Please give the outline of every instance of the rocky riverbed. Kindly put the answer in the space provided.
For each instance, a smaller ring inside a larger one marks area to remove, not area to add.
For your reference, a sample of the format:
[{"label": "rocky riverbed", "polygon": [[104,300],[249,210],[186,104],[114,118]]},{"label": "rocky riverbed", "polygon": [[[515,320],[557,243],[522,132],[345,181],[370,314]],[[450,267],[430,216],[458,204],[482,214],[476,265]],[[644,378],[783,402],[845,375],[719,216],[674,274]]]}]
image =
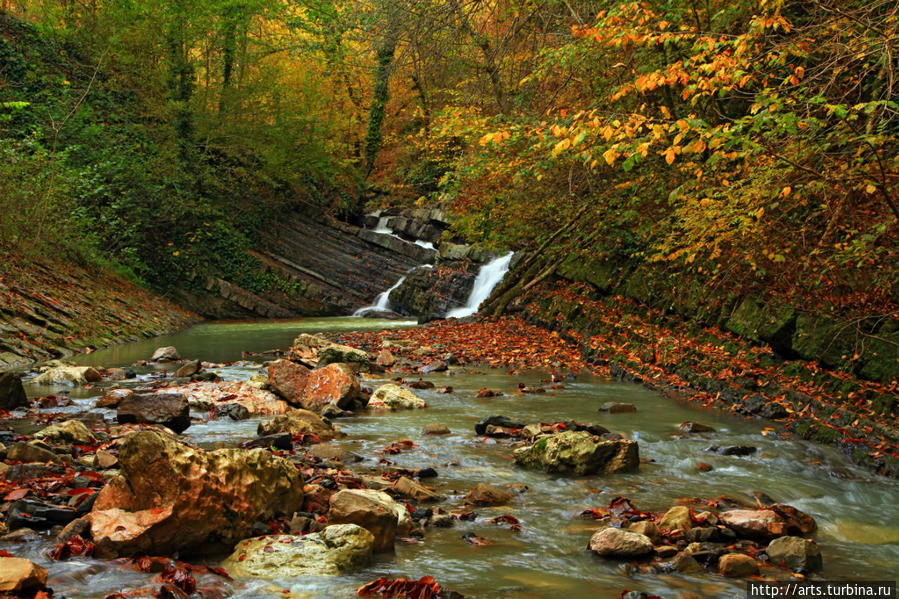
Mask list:
[{"label": "rocky riverbed", "polygon": [[[699,410],[632,384],[608,382],[563,361],[564,346],[546,369],[511,371],[478,368],[461,347],[458,352],[384,338],[378,346],[351,347],[314,334],[300,334],[282,351],[233,362],[206,362],[200,352],[181,356],[185,346],[152,348],[141,361],[117,365],[51,363],[30,374],[5,377],[4,481],[0,571],[4,591],[22,596],[109,597],[339,596],[494,597],[616,596],[626,588],[664,597],[728,597],[742,590],[743,579],[793,580],[808,577],[886,577],[899,561],[895,482],[858,471],[834,451],[772,434],[767,427],[715,410]],[[550,344],[530,355],[544,356]]]}]

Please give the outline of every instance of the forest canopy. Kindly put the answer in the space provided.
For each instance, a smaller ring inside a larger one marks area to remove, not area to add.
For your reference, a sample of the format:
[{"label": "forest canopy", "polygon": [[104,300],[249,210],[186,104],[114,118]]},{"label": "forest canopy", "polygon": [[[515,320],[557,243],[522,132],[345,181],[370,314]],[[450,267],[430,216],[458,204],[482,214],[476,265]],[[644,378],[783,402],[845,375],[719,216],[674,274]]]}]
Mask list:
[{"label": "forest canopy", "polygon": [[458,216],[453,234],[496,247],[536,249],[554,232],[570,224],[545,252],[550,267],[572,256],[620,264],[654,264],[674,280],[686,277],[733,292],[759,292],[842,310],[887,314],[896,303],[899,164],[897,54],[899,6],[887,0],[666,0],[662,2],[535,0],[310,0],[4,1],[0,31],[1,208],[13,217],[4,221],[4,242],[42,248],[54,244],[113,261],[152,285],[165,286],[212,269],[252,290],[279,283],[259,276],[245,251],[281,209],[324,210],[349,221],[383,205],[441,205]]}]

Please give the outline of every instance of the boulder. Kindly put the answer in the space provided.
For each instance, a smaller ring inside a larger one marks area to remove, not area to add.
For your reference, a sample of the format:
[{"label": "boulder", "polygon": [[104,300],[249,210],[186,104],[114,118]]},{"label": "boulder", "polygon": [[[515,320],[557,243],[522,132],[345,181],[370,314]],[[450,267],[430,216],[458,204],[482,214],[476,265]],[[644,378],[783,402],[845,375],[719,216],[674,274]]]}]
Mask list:
[{"label": "boulder", "polygon": [[19,594],[36,591],[44,588],[49,574],[46,569],[26,559],[13,557],[0,557],[0,592]]},{"label": "boulder", "polygon": [[685,506],[674,506],[668,509],[660,520],[658,526],[662,530],[672,531],[677,530],[686,531],[692,528],[693,524],[689,508]]},{"label": "boulder", "polygon": [[301,406],[310,370],[304,366],[288,360],[281,359],[271,362],[268,368],[269,386],[272,391],[294,406]]},{"label": "boulder", "polygon": [[763,539],[777,537],[788,533],[789,523],[772,509],[765,508],[763,509],[736,509],[719,512],[719,520],[723,525],[732,530],[738,535],[746,537]]},{"label": "boulder", "polygon": [[345,489],[331,495],[328,516],[328,524],[356,524],[368,530],[374,537],[374,552],[393,551],[394,539],[398,530],[408,529],[411,524],[411,518],[406,507],[395,501],[386,493],[369,489]]},{"label": "boulder", "polygon": [[95,444],[97,441],[90,429],[82,422],[77,420],[68,420],[68,421],[57,423],[45,428],[34,434],[34,437],[51,443],[68,444],[87,446]]},{"label": "boulder", "polygon": [[647,555],[653,553],[653,545],[650,539],[644,535],[616,528],[610,527],[598,531],[590,538],[588,548],[603,557],[623,559],[629,559]]},{"label": "boulder", "polygon": [[116,408],[122,400],[135,393],[132,389],[120,388],[107,390],[95,403],[96,407],[101,408]]},{"label": "boulder", "polygon": [[204,411],[221,409],[222,406],[236,405],[244,407],[250,417],[284,414],[290,409],[287,403],[271,392],[257,387],[247,382],[242,381],[220,382],[197,382],[167,388],[168,392],[181,394],[187,397],[189,405]]},{"label": "boulder", "polygon": [[359,395],[361,388],[358,378],[350,366],[340,363],[333,363],[321,368],[316,368],[308,373],[307,382],[300,400],[302,407],[309,410],[318,411],[325,405],[333,404],[342,409],[348,408]]},{"label": "boulder", "polygon": [[792,536],[785,536],[773,540],[768,546],[766,552],[771,564],[805,572],[819,571],[822,567],[822,556],[819,548],[815,540]]},{"label": "boulder", "polygon": [[375,363],[377,365],[385,368],[389,368],[396,364],[396,359],[392,352],[386,349],[382,349],[376,358]]},{"label": "boulder", "polygon": [[627,413],[633,413],[637,411],[637,408],[633,404],[621,402],[606,402],[597,410],[601,412],[606,412],[610,414]]},{"label": "boulder", "polygon": [[630,440],[604,440],[585,431],[566,431],[539,439],[532,445],[520,448],[514,451],[515,462],[523,466],[548,472],[569,473],[580,476],[590,474],[606,474],[635,471],[639,465],[638,442]]},{"label": "boulder", "polygon": [[165,393],[139,394],[132,394],[121,401],[117,407],[117,421],[122,424],[157,424],[162,425],[178,433],[182,432],[190,426],[189,404],[187,398],[179,393],[163,392]]},{"label": "boulder", "polygon": [[465,497],[466,502],[473,505],[482,506],[492,506],[505,505],[514,499],[514,494],[507,490],[483,483],[479,483],[475,488],[470,491]]},{"label": "boulder", "polygon": [[168,346],[166,347],[162,347],[155,349],[150,361],[157,362],[177,361],[181,359],[179,354],[176,348],[172,346]]},{"label": "boulder", "polygon": [[755,559],[747,555],[738,553],[729,553],[720,557],[718,564],[719,573],[725,577],[738,578],[742,578],[757,575],[759,574],[759,569]]},{"label": "boulder", "polygon": [[432,423],[425,426],[422,430],[423,434],[432,435],[443,435],[450,434],[451,430],[443,424],[437,423]]},{"label": "boulder", "polygon": [[368,530],[354,524],[339,524],[329,526],[321,531],[302,536],[286,535],[275,535],[252,538],[239,543],[232,555],[221,564],[230,575],[240,577],[286,578],[343,574],[368,565],[371,561],[374,545],[374,537]]},{"label": "boulder", "polygon": [[403,476],[396,481],[393,485],[394,491],[407,498],[419,502],[434,502],[442,500],[442,496],[417,482],[407,477]]},{"label": "boulder", "polygon": [[177,369],[175,373],[175,377],[180,378],[189,377],[194,375],[198,373],[201,369],[201,365],[200,360],[194,360],[196,361],[191,361],[184,364]]},{"label": "boulder", "polygon": [[379,387],[372,395],[368,403],[368,407],[373,408],[384,408],[393,410],[402,409],[410,409],[423,408],[427,407],[427,403],[409,390],[400,386],[393,384],[387,384]]},{"label": "boulder", "polygon": [[[285,414],[276,416],[270,420],[258,423],[257,434],[261,436],[272,435],[280,433],[287,433],[293,436],[314,435],[321,441],[333,440],[337,436],[337,432],[327,424],[315,413],[307,410],[293,409]],[[306,442],[311,443],[319,442],[311,438]]]},{"label": "boulder", "polygon": [[34,378],[31,382],[37,385],[86,385],[91,382],[98,382],[102,380],[102,376],[99,371],[91,367],[81,367],[60,365],[48,369],[38,376]]},{"label": "boulder", "polygon": [[289,353],[291,358],[319,366],[323,366],[333,363],[352,363],[361,365],[368,363],[368,356],[366,352],[352,347],[334,343],[319,336],[307,334],[301,334],[294,341]]},{"label": "boulder", "polygon": [[2,372],[0,375],[0,409],[7,410],[12,410],[21,407],[27,406],[27,397],[23,387],[20,374],[9,372]]},{"label": "boulder", "polygon": [[238,541],[249,536],[254,522],[265,521],[300,510],[303,503],[303,477],[294,464],[265,450],[222,449],[207,451],[185,444],[157,431],[145,430],[130,435],[119,443],[119,476],[113,478],[99,493],[88,516],[98,556],[111,556],[144,554],[167,555],[177,551],[186,554],[205,551],[208,546],[231,548]]}]

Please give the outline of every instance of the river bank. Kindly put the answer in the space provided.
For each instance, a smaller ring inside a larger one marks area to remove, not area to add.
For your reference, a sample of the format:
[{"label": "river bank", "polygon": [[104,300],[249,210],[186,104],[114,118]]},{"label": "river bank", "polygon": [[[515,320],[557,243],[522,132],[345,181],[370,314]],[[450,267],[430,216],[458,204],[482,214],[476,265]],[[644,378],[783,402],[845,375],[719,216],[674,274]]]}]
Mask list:
[{"label": "river bank", "polygon": [[60,358],[142,338],[149,338],[182,328],[201,320],[197,315],[127,281],[107,270],[79,266],[68,261],[23,256],[0,250],[0,369],[21,368],[36,362]]},{"label": "river bank", "polygon": [[777,358],[769,348],[753,344],[733,334],[711,328],[695,327],[622,297],[597,299],[575,293],[571,286],[536,289],[517,316],[471,323],[443,322],[404,331],[369,332],[339,335],[336,340],[373,351],[383,343],[404,342],[410,346],[399,351],[410,357],[423,346],[451,355],[461,363],[478,363],[515,370],[541,367],[564,370],[586,371],[616,379],[641,384],[670,398],[728,410],[744,416],[769,422],[771,435],[795,436],[836,447],[856,463],[885,476],[899,477],[899,432],[895,418],[897,390],[895,381],[889,385],[855,378],[810,362]]}]

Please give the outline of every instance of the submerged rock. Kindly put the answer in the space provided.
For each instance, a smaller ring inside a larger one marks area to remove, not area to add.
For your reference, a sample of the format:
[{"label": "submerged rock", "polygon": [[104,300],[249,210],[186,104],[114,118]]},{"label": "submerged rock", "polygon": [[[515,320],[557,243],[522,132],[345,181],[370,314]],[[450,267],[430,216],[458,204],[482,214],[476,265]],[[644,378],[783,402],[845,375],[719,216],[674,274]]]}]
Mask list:
[{"label": "submerged rock", "polygon": [[713,433],[717,431],[713,427],[696,422],[691,421],[687,421],[680,425],[679,430],[685,433]]},{"label": "submerged rock", "polygon": [[12,410],[20,407],[27,406],[27,397],[22,384],[21,375],[17,373],[7,372],[0,372],[0,409],[7,410]]},{"label": "submerged rock", "polygon": [[254,522],[265,521],[300,510],[303,502],[303,476],[293,463],[263,450],[224,449],[207,451],[185,444],[157,431],[144,430],[130,435],[119,443],[120,476],[113,478],[99,493],[88,517],[98,556],[147,554],[151,555],[168,554],[178,551],[189,553],[201,550],[207,545],[230,546],[249,536]]},{"label": "submerged rock", "polygon": [[368,403],[368,407],[375,408],[385,408],[393,410],[402,409],[408,409],[427,408],[427,403],[409,390],[394,384],[387,384],[380,387],[372,393]]},{"label": "submerged rock", "polygon": [[579,476],[589,474],[606,474],[635,471],[639,466],[638,442],[629,440],[613,440],[605,441],[585,431],[567,431],[539,439],[532,445],[515,450],[514,455],[515,461],[521,465],[549,472],[571,473]]},{"label": "submerged rock", "polygon": [[644,535],[616,528],[610,527],[598,531],[592,536],[589,542],[589,549],[603,557],[613,558],[628,559],[647,555],[653,552],[653,545],[650,539]]},{"label": "submerged rock", "polygon": [[232,555],[223,562],[223,567],[233,576],[249,576],[269,578],[285,578],[306,576],[339,575],[370,564],[374,547],[374,536],[366,529],[354,524],[337,524],[326,527],[323,531],[300,536],[288,535],[275,535],[252,538],[239,543]]},{"label": "submerged rock", "polygon": [[162,425],[178,433],[182,432],[190,426],[189,404],[187,398],[183,394],[166,392],[167,393],[139,394],[132,394],[123,399],[117,406],[117,421],[122,424],[157,424]]},{"label": "submerged rock", "polygon": [[633,404],[621,402],[605,402],[599,409],[600,412],[606,412],[610,414],[627,413],[633,413],[637,411],[637,408]]},{"label": "submerged rock", "polygon": [[425,426],[422,430],[422,434],[433,435],[443,435],[450,434],[451,430],[443,424],[437,423],[432,423]]}]

